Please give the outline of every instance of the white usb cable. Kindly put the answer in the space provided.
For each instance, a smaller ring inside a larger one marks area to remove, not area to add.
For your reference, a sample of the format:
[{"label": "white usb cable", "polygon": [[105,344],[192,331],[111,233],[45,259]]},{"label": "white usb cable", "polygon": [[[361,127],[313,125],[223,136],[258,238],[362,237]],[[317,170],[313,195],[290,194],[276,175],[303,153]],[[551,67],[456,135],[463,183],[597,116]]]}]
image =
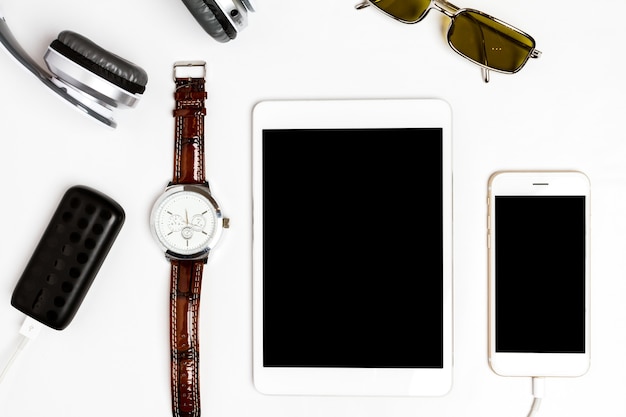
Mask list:
[{"label": "white usb cable", "polygon": [[532,392],[534,399],[527,417],[532,417],[537,414],[541,404],[542,399],[544,396],[545,388],[545,384],[544,377],[532,377]]},{"label": "white usb cable", "polygon": [[34,340],[39,334],[43,325],[29,316],[26,316],[25,320],[24,320],[19,332],[21,336],[20,340],[16,349],[0,374],[0,385],[16,360],[27,345],[29,341]]}]

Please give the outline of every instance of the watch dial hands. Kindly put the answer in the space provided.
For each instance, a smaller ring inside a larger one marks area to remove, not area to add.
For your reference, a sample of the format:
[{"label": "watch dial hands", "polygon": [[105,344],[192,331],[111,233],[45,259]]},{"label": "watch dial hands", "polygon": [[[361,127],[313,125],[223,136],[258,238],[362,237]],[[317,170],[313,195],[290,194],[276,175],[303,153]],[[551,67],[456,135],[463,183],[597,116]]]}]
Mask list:
[{"label": "watch dial hands", "polygon": [[192,217],[192,220],[191,225],[194,230],[201,231],[203,230],[206,224],[206,222],[202,214],[197,214]]},{"label": "watch dial hands", "polygon": [[194,231],[202,232],[206,225],[206,221],[202,213],[193,215],[190,223],[189,219],[188,212],[185,208],[185,215],[184,217],[178,214],[169,213],[170,215],[168,226],[172,232],[181,232],[181,236],[185,239],[190,239],[194,236]]},{"label": "watch dial hands", "polygon": [[193,230],[189,227],[184,227],[181,232],[182,237],[188,240],[192,238],[193,236]]},{"label": "watch dial hands", "polygon": [[182,216],[175,214],[169,213],[170,215],[168,226],[172,232],[177,232],[182,230],[185,225],[185,223],[182,217]]}]

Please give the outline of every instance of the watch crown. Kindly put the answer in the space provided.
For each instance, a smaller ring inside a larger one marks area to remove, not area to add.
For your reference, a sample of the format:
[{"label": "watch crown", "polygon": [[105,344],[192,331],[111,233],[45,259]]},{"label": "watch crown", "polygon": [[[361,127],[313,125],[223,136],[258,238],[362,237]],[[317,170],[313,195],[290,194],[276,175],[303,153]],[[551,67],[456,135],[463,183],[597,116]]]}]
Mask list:
[{"label": "watch crown", "polygon": [[222,223],[223,228],[229,228],[230,219],[228,218],[223,218],[222,221],[223,225]]}]

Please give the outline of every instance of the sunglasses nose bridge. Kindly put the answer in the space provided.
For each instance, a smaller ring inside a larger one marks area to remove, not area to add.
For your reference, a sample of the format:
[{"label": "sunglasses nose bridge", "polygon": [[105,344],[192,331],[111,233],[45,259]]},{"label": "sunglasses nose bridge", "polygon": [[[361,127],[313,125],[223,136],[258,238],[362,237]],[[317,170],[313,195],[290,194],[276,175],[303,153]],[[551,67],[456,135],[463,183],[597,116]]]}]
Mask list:
[{"label": "sunglasses nose bridge", "polygon": [[446,15],[447,17],[452,18],[454,15],[460,8],[445,0],[433,0],[431,7]]},{"label": "sunglasses nose bridge", "polygon": [[437,2],[435,2],[432,7],[434,9],[442,13],[447,17],[451,19],[454,17],[455,11],[443,7]]}]

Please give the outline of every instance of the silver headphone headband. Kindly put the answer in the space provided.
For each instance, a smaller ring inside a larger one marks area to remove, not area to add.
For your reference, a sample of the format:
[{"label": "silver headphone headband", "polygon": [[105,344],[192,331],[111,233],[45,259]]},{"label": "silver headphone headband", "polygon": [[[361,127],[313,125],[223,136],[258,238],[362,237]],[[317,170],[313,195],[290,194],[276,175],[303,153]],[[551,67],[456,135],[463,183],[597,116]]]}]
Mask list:
[{"label": "silver headphone headband", "polygon": [[[84,113],[111,127],[116,127],[116,123],[112,116],[115,108],[124,108],[134,107],[142,95],[128,91],[78,64],[50,47],[44,57],[49,72],[31,58],[18,42],[7,24],[6,20],[0,13],[0,42],[10,55],[48,87],[64,99],[72,104]],[[107,52],[98,47],[97,51],[108,57]],[[110,60],[105,61],[110,64]]]},{"label": "silver headphone headband", "polygon": [[252,1],[250,0],[241,0],[242,3],[244,7],[248,10],[252,12],[254,12],[256,11]]}]

